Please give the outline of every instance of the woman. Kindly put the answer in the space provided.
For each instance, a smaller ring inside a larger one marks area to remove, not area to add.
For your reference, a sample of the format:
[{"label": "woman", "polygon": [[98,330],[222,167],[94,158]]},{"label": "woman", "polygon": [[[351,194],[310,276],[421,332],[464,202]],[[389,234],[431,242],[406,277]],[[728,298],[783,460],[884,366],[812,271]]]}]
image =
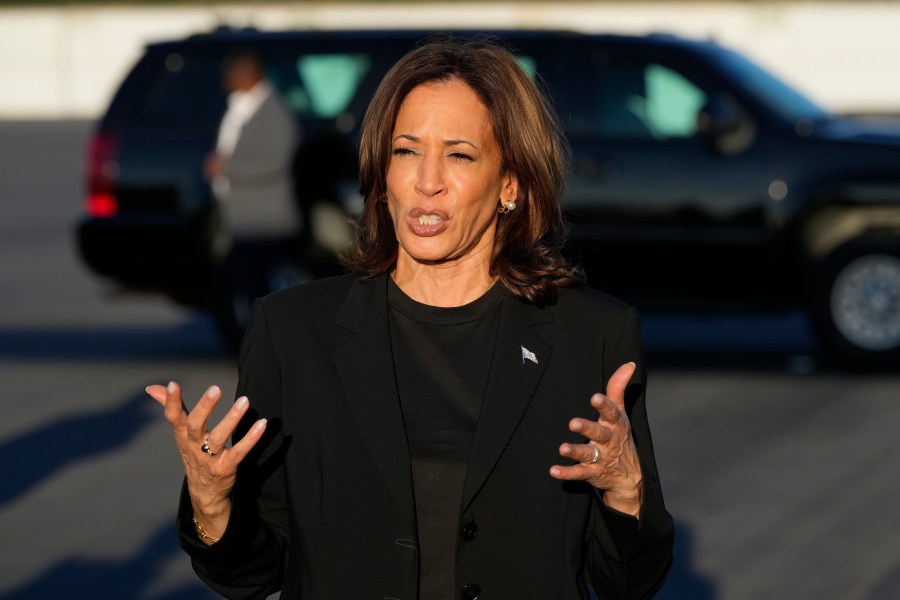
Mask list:
[{"label": "woman", "polygon": [[[673,529],[661,495],[644,404],[644,373],[637,316],[631,308],[582,286],[583,274],[560,257],[563,225],[557,201],[564,182],[564,143],[554,115],[537,89],[508,52],[486,43],[445,41],[424,45],[407,55],[386,75],[369,108],[361,130],[360,185],[366,201],[355,244],[345,260],[354,274],[321,281],[269,296],[257,304],[241,353],[238,401],[217,426],[207,422],[221,390],[210,387],[190,414],[184,410],[178,385],[150,386],[149,393],[164,406],[187,472],[178,522],[183,544],[202,579],[228,598],[261,598],[281,588],[282,598],[353,599],[588,598],[590,584],[601,598],[650,597],[661,585],[671,560]],[[234,447],[225,444],[234,429]]]}]

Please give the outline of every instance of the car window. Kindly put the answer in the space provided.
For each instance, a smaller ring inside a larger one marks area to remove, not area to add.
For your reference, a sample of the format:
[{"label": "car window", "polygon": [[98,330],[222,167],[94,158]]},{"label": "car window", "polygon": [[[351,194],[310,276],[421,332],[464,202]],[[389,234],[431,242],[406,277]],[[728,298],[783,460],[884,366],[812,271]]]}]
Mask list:
[{"label": "car window", "polygon": [[223,112],[225,104],[225,95],[222,89],[220,62],[219,58],[211,55],[193,55],[177,52],[169,52],[151,56],[149,68],[152,73],[149,84],[143,94],[131,98],[132,107],[143,119],[186,123],[217,122]]},{"label": "car window", "polygon": [[645,70],[646,96],[643,102],[644,113],[643,117],[650,131],[658,138],[668,138],[677,137],[684,138],[693,137],[697,131],[697,117],[706,102],[706,94],[684,77],[675,71],[657,64],[649,64]]},{"label": "car window", "polygon": [[[142,94],[130,96],[128,110],[149,121],[217,124],[225,108],[226,94],[222,86],[221,65],[222,57],[214,53],[167,52],[148,57],[141,76],[147,79],[146,85],[139,86]],[[347,111],[361,84],[372,68],[372,58],[365,54],[338,53],[306,54],[298,57],[296,53],[284,53],[271,51],[263,53],[267,77],[282,96],[289,108],[303,119],[332,119]]]},{"label": "car window", "polygon": [[533,57],[525,55],[518,55],[516,59],[519,65],[526,73],[531,79],[535,78],[537,70],[537,66],[536,61]]},{"label": "car window", "polygon": [[322,119],[335,118],[346,111],[356,94],[361,83],[369,72],[372,65],[372,59],[364,54],[332,54],[308,54],[298,57],[290,66],[291,73],[280,72],[276,83],[289,107],[303,118]]},{"label": "car window", "polygon": [[697,133],[697,116],[707,101],[707,95],[702,89],[676,70],[658,63],[633,60],[610,60],[605,55],[601,64],[586,77],[570,77],[561,101],[564,106],[568,133],[575,137],[593,137],[658,141],[693,138]]},{"label": "car window", "polygon": [[600,71],[600,76],[597,80],[595,90],[596,96],[593,103],[594,115],[594,130],[602,137],[651,138],[652,136],[645,117],[646,85],[642,65],[610,65]]}]

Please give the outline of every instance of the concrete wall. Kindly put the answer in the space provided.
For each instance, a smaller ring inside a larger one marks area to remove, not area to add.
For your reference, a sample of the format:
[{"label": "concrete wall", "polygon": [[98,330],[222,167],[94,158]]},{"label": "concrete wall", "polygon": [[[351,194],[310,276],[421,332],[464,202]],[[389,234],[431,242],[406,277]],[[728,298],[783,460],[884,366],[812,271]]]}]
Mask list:
[{"label": "concrete wall", "polygon": [[99,115],[114,90],[148,41],[178,37],[224,24],[264,29],[398,27],[481,28],[542,27],[611,32],[669,32],[694,37],[711,37],[751,56],[827,106],[846,112],[900,113],[900,1],[774,1],[749,2],[701,1],[671,2],[460,2],[422,5],[322,3],[238,4],[211,6],[154,6],[22,8],[0,9],[0,119],[33,118],[93,118]]}]

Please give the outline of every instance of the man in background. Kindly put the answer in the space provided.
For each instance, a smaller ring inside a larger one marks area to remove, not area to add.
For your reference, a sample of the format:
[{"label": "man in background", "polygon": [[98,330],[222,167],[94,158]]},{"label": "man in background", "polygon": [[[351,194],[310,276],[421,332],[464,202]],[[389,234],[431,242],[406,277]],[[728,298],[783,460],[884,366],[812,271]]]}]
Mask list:
[{"label": "man in background", "polygon": [[252,300],[278,288],[278,270],[289,264],[289,252],[304,225],[294,197],[292,163],[299,139],[299,125],[265,75],[264,67],[259,57],[248,50],[228,55],[223,64],[223,83],[228,92],[227,107],[220,124],[215,150],[206,157],[204,171],[211,184],[222,218],[222,232],[228,249],[223,267],[219,293],[221,305],[219,317],[234,320],[235,335],[239,337],[247,318]]}]

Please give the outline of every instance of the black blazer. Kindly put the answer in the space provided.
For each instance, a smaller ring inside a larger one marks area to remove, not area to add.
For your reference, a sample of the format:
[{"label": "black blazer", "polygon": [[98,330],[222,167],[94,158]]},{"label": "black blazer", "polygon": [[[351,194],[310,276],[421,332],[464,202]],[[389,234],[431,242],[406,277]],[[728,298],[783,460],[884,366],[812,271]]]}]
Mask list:
[{"label": "black blazer", "polygon": [[[494,358],[471,452],[460,512],[456,578],[461,599],[587,599],[591,583],[600,598],[649,598],[661,585],[672,558],[673,525],[663,503],[644,403],[644,370],[638,319],[633,309],[596,291],[563,289],[556,305],[541,309],[507,296],[503,303]],[[282,587],[282,599],[416,600],[418,575],[417,536],[410,463],[391,355],[385,277],[366,282],[345,275],[284,291],[258,301],[241,353],[238,394],[248,396],[252,408],[237,437],[260,415],[270,419],[266,435],[239,471],[229,528],[219,542],[208,549],[194,536],[189,501],[183,494],[179,522],[183,546],[193,558],[195,570],[211,587],[229,598],[263,598]],[[561,482],[548,476],[549,466],[565,461],[557,453],[562,441],[583,442],[566,427],[572,416],[597,418],[588,401],[620,364],[633,360],[639,364],[626,399],[644,476],[644,503],[640,521],[605,508],[594,489],[582,482]],[[538,363],[523,359],[523,347],[534,354]]]}]

